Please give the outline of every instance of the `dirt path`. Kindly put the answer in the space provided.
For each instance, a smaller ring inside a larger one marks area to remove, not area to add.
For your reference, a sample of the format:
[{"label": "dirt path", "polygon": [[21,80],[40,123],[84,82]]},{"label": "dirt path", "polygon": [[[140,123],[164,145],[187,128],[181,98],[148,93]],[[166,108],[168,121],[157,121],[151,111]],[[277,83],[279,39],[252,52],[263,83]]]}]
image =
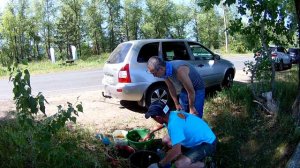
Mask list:
[{"label": "dirt path", "polygon": [[[47,95],[44,95],[49,103],[46,106],[46,111],[47,115],[54,114],[57,110],[57,105],[62,105],[67,110],[67,102],[73,103],[73,105],[77,102],[82,102],[83,108],[84,113],[79,113],[79,117],[77,117],[77,124],[78,124],[96,132],[98,131],[102,133],[112,133],[113,130],[120,129],[130,130],[130,129],[138,127],[144,127],[149,128],[155,124],[154,121],[145,119],[144,116],[145,109],[137,106],[133,103],[128,103],[123,106],[118,100],[112,99],[106,99],[101,96],[101,91],[89,91],[76,94],[68,94],[60,95],[52,97],[47,97]],[[0,101],[0,118],[11,117],[10,113],[15,110],[15,106],[12,101]]]}]

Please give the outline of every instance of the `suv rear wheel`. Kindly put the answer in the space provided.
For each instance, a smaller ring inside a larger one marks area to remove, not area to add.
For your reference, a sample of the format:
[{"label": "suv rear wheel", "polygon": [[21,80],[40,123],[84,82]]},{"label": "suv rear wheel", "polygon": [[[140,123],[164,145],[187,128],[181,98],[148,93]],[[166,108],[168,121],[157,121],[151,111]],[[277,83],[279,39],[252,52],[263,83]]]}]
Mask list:
[{"label": "suv rear wheel", "polygon": [[169,105],[171,104],[169,103],[173,101],[172,100],[168,90],[167,86],[163,85],[156,85],[152,86],[147,92],[146,97],[146,107],[149,107],[151,103],[157,100],[160,100]]}]

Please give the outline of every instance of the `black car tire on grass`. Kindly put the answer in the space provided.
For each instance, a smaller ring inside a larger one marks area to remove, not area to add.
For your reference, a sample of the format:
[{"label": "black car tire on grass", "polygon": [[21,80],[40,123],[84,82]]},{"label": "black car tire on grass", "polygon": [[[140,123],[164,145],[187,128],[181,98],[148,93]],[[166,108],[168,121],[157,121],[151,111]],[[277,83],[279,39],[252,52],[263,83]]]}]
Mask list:
[{"label": "black car tire on grass", "polygon": [[222,85],[221,87],[224,88],[229,88],[233,85],[233,81],[234,75],[233,77],[233,72],[227,71],[225,75],[223,80]]},{"label": "black car tire on grass", "polygon": [[280,61],[277,65],[277,70],[282,71],[284,69],[284,65],[282,60],[280,60]]}]

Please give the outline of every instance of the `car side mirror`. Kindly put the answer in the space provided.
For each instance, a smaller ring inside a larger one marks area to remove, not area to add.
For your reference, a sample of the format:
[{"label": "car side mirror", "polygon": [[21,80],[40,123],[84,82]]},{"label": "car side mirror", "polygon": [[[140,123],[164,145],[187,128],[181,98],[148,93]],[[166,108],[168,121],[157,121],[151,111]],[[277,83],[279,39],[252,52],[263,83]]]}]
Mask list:
[{"label": "car side mirror", "polygon": [[220,55],[216,54],[214,56],[214,60],[220,60]]}]

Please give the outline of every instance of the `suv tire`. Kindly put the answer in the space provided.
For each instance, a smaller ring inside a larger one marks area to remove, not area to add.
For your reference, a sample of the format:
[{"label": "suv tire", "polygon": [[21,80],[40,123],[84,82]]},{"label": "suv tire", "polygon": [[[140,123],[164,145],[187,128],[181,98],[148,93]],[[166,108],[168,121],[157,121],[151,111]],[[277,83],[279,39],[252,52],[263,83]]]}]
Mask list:
[{"label": "suv tire", "polygon": [[169,93],[167,86],[160,84],[155,85],[151,86],[147,92],[146,97],[146,107],[149,107],[151,103],[157,100],[160,100],[169,105],[171,104],[172,100],[172,99]]},{"label": "suv tire", "polygon": [[230,88],[233,84],[233,80],[234,76],[233,78],[233,73],[229,71],[227,71],[224,77],[222,84],[222,88]]},{"label": "suv tire", "polygon": [[280,60],[280,63],[279,61],[277,69],[280,71],[282,71],[284,69],[284,65],[282,60]]}]

